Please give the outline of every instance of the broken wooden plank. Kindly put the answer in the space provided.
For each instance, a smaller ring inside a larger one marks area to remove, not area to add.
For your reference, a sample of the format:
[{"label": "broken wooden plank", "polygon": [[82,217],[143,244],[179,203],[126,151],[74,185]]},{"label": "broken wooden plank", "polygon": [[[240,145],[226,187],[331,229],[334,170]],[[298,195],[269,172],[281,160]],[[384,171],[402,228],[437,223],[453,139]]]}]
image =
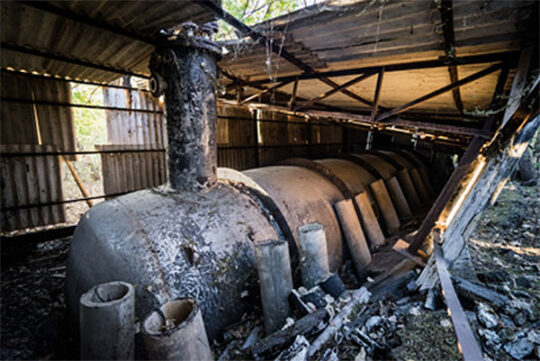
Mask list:
[{"label": "broken wooden plank", "polygon": [[290,346],[294,341],[297,335],[303,335],[307,337],[311,336],[320,331],[320,325],[326,323],[329,317],[328,311],[324,307],[314,312],[303,317],[290,326],[264,338],[255,343],[252,348],[252,354],[257,359],[268,359],[278,354],[283,349]]},{"label": "broken wooden plank", "polygon": [[501,308],[506,306],[510,303],[510,299],[505,296],[501,294],[486,288],[478,284],[461,278],[456,276],[451,277],[455,282],[455,286],[459,295],[463,297],[493,304],[497,308]]},{"label": "broken wooden plank", "polygon": [[337,316],[332,319],[327,327],[312,343],[308,351],[308,358],[310,358],[322,349],[322,348],[341,327],[358,305],[367,303],[369,301],[371,294],[365,287],[359,289],[352,292],[350,302],[343,307]]},{"label": "broken wooden plank", "polygon": [[439,244],[438,233],[436,233],[434,243],[434,250],[437,269],[443,292],[458,341],[458,348],[461,352],[465,361],[472,361],[483,360],[483,354],[474,335],[454,288]]}]

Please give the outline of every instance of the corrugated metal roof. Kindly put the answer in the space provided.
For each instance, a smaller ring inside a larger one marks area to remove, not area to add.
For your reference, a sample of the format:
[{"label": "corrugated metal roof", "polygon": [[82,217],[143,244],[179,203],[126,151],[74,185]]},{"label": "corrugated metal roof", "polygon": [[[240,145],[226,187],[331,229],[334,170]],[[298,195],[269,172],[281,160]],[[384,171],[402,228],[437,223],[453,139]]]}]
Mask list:
[{"label": "corrugated metal roof", "polygon": [[[259,25],[255,28],[270,36],[286,50],[319,71],[336,70],[436,59],[445,55],[445,49],[441,15],[436,1],[349,1],[345,6],[342,1],[329,1]],[[525,28],[532,11],[534,1],[453,1],[453,10],[456,57],[518,50],[525,35]],[[450,79],[447,66],[439,68],[385,73],[380,105],[390,107],[400,105],[450,83]],[[243,42],[241,47],[235,49],[222,60],[222,65],[239,78],[253,81],[272,77],[299,74],[300,70],[275,54],[268,56],[269,51],[260,45],[250,45]],[[463,103],[468,111],[489,106],[498,75],[497,71],[461,88]],[[434,112],[457,112],[450,93],[446,93],[422,104],[415,109]],[[332,89],[319,80],[300,81],[297,97],[311,98]],[[367,110],[365,106],[338,92],[322,103],[352,110]],[[350,88],[352,92],[370,100],[373,100],[376,77],[372,77]],[[491,64],[458,66],[459,79],[463,78]],[[331,79],[340,85],[350,80],[352,76]],[[280,89],[291,94],[292,84]]]},{"label": "corrugated metal roof", "polygon": [[[149,56],[153,50],[153,46],[147,43],[62,16],[36,8],[29,4],[11,1],[1,1],[2,23],[1,39],[3,43],[13,44],[44,52],[103,65],[136,73],[149,74],[148,67]],[[184,0],[182,1],[47,1],[44,5],[51,5],[60,10],[66,10],[87,18],[150,36],[156,33],[159,29],[172,27],[188,20],[202,23],[213,20],[213,16],[202,9],[196,1]],[[2,68],[8,67],[96,81],[108,81],[118,78],[118,74],[74,64],[21,53],[13,50],[2,49]]]}]

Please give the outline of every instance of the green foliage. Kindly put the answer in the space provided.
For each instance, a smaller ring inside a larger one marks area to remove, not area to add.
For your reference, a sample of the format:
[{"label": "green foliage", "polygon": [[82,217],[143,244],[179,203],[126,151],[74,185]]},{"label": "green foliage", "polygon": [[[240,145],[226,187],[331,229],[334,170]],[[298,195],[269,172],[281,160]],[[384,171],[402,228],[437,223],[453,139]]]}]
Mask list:
[{"label": "green foliage", "polygon": [[[79,150],[94,150],[94,144],[105,144],[107,140],[106,123],[105,111],[96,109],[78,108],[73,108],[74,123]],[[103,96],[100,87],[78,84],[72,84],[72,102],[76,104],[97,105],[103,105]]]},{"label": "green foliage", "polygon": [[[225,10],[247,25],[254,25],[294,11],[301,8],[320,2],[320,0],[222,0],[222,5]],[[224,21],[219,21],[220,29],[217,38],[220,40],[225,40],[237,38],[235,33],[235,29]]]}]

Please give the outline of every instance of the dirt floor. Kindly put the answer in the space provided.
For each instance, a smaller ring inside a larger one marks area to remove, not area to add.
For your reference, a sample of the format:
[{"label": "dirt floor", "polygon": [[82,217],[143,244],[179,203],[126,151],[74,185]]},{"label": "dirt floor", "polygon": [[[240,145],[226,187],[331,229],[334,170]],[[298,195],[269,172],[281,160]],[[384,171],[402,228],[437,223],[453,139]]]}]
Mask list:
[{"label": "dirt floor", "polygon": [[[469,251],[472,268],[468,278],[508,298],[510,302],[506,308],[498,308],[487,302],[461,300],[487,360],[540,359],[540,272],[539,203],[540,185],[524,187],[516,180],[506,184],[495,206],[484,211],[479,226],[470,239]],[[2,264],[1,286],[1,359],[72,359],[77,357],[65,318],[64,292],[65,266],[69,239],[40,243],[33,254],[10,264]],[[325,359],[333,355],[340,359],[363,360],[461,360],[451,320],[439,290],[429,293],[416,291],[414,282],[408,283],[400,296],[369,303],[363,311],[352,317],[326,346],[327,353],[318,355]],[[249,335],[261,336],[262,325],[260,318],[251,313],[240,323],[230,328],[214,346],[216,360],[226,349],[231,359],[245,359],[250,353],[241,349]],[[540,167],[540,146],[538,143],[532,157],[537,171]]]}]

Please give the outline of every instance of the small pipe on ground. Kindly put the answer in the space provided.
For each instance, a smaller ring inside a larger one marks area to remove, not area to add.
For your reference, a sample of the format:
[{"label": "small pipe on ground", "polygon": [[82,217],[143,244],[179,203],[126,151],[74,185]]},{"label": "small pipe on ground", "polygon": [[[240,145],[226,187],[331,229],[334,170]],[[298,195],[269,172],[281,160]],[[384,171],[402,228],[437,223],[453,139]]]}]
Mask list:
[{"label": "small pipe on ground", "polygon": [[371,262],[371,254],[365,237],[352,201],[351,198],[334,203],[334,207],[347,243],[357,274],[362,277],[366,269]]},{"label": "small pipe on ground", "polygon": [[330,275],[326,237],[323,226],[317,223],[309,223],[298,228],[298,236],[301,260],[300,264],[301,270],[302,282],[305,287],[310,289],[322,282]]},{"label": "small pipe on ground", "polygon": [[128,283],[116,281],[95,286],[80,297],[80,336],[81,340],[80,355],[82,360],[134,360],[135,312],[135,294],[134,287]]},{"label": "small pipe on ground", "polygon": [[182,298],[168,302],[163,305],[157,310],[149,314],[142,323],[142,329],[144,342],[150,360],[213,360],[205,328],[200,309],[195,299]]},{"label": "small pipe on ground", "polygon": [[289,251],[287,242],[282,240],[270,240],[256,244],[255,250],[256,254],[261,296],[264,318],[264,322],[266,334],[271,334],[282,327],[290,313],[288,298],[293,287]]}]

